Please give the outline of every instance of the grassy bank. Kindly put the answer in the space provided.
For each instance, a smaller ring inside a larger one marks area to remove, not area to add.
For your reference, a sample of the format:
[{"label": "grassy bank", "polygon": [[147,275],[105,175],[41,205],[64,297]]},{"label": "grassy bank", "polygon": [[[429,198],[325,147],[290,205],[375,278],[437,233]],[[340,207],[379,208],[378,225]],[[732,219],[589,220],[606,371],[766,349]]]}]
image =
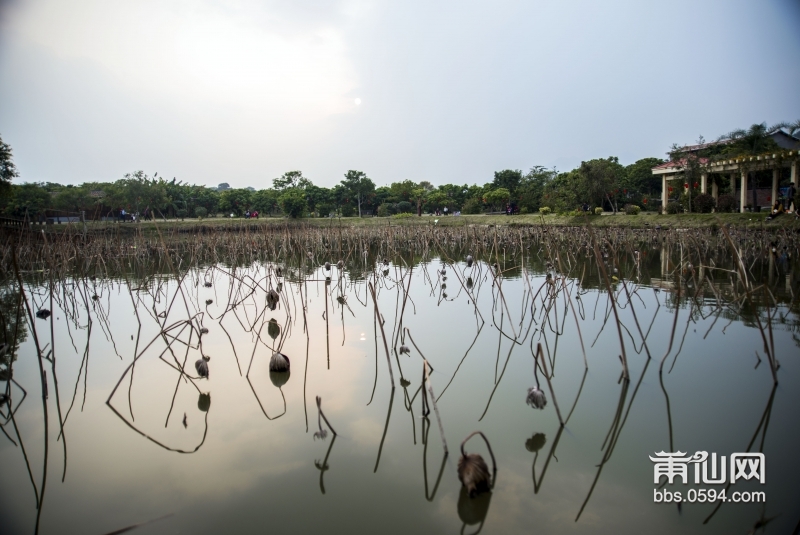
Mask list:
[{"label": "grassy bank", "polygon": [[[309,225],[316,226],[385,226],[428,225],[449,226],[472,225],[544,225],[568,227],[590,224],[597,227],[630,228],[646,228],[658,225],[667,228],[702,228],[723,225],[752,228],[784,228],[800,230],[800,219],[791,214],[785,214],[773,221],[766,222],[767,213],[723,214],[693,214],[661,215],[653,213],[644,213],[634,216],[609,214],[598,216],[568,216],[531,214],[510,216],[500,215],[425,216],[402,218],[393,217],[337,218],[314,218],[292,219],[277,217],[254,220],[219,218],[175,220],[162,220],[132,223],[92,222],[87,225],[88,230],[127,233],[132,233],[139,229],[147,234],[158,230],[191,232],[203,229],[212,231],[245,226],[253,227]],[[47,232],[77,231],[82,228],[80,224],[64,225],[44,226]]]}]

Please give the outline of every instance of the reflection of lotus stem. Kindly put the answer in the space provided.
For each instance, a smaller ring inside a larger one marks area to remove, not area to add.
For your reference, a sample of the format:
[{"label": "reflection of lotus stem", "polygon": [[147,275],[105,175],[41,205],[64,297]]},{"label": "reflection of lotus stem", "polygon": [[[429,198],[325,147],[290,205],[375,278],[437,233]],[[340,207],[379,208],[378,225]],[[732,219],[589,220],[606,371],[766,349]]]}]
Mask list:
[{"label": "reflection of lotus stem", "polygon": [[384,330],[383,323],[380,316],[378,305],[374,288],[373,283],[369,283],[369,289],[373,298],[375,314],[379,324],[384,345],[390,377],[393,390],[395,387],[395,385],[389,352]]},{"label": "reflection of lotus stem", "polygon": [[671,351],[674,339],[675,332],[678,318],[679,311],[680,289],[680,283],[677,288],[676,301],[676,305],[673,323],[668,346],[667,350],[662,358],[660,365],[659,372],[660,373],[662,372],[665,361]]},{"label": "reflection of lotus stem", "polygon": [[448,455],[449,453],[444,433],[441,419],[436,401],[436,397],[434,393],[429,373],[430,367],[427,360],[424,360],[423,365],[424,374],[428,384],[428,391],[430,395],[430,401],[433,405],[443,444],[445,455]]},{"label": "reflection of lotus stem", "polygon": [[[325,415],[321,408],[321,398],[320,396],[316,396],[316,401],[318,408],[319,415],[320,415],[330,429],[333,434],[337,436],[337,433],[331,425]],[[320,428],[321,430],[321,426],[320,424]]]},{"label": "reflection of lotus stem", "polygon": [[542,349],[541,343],[537,343],[537,351],[535,357],[537,361],[541,359],[542,368],[549,387],[553,401],[561,426],[564,426],[565,424],[560,412],[549,375],[547,369],[546,364]]}]

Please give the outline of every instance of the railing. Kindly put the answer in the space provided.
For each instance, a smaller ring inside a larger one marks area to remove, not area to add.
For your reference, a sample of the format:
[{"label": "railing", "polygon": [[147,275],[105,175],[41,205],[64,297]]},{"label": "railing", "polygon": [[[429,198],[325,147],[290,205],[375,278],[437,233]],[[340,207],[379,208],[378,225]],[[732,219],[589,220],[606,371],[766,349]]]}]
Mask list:
[{"label": "railing", "polygon": [[0,227],[10,228],[25,229],[29,227],[29,223],[23,219],[12,218],[8,217],[0,217]]}]

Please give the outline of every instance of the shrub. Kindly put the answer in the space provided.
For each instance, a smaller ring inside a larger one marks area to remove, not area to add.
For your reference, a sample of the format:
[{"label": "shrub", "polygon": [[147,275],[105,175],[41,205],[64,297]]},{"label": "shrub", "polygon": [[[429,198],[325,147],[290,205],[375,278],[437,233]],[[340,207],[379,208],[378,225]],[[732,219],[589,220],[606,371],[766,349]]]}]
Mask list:
[{"label": "shrub", "polygon": [[715,205],[715,200],[711,195],[707,194],[701,194],[693,199],[692,206],[692,211],[702,213],[711,213]]},{"label": "shrub", "polygon": [[625,204],[624,210],[627,215],[637,215],[639,214],[641,210],[639,206],[631,204],[627,204],[626,206]]},{"label": "shrub", "polygon": [[718,198],[717,203],[717,212],[733,212],[737,207],[737,203],[734,197],[730,195],[723,195]]},{"label": "shrub", "polygon": [[594,214],[596,215],[600,215],[604,212],[603,208],[598,206],[594,208]]},{"label": "shrub", "polygon": [[346,204],[341,206],[341,216],[344,217],[352,217],[355,213],[355,208],[348,204]]},{"label": "shrub", "polygon": [[397,208],[398,212],[403,213],[411,213],[413,210],[413,206],[410,202],[406,201],[402,201],[398,203]]},{"label": "shrub", "polygon": [[469,214],[480,214],[483,210],[483,206],[481,200],[477,198],[472,198],[467,200],[464,204],[462,209],[464,213]]},{"label": "shrub", "polygon": [[578,209],[576,209],[571,211],[566,214],[572,217],[577,217],[582,215],[582,211]]},{"label": "shrub", "polygon": [[188,212],[186,209],[178,209],[174,212],[176,213],[176,217],[182,219],[182,220],[187,216]]},{"label": "shrub", "polygon": [[546,206],[540,207],[539,212],[539,213],[543,215],[547,215],[551,213],[551,208]]},{"label": "shrub", "polygon": [[680,203],[676,202],[672,202],[667,204],[667,206],[666,210],[667,214],[676,214],[683,213],[683,207]]},{"label": "shrub", "polygon": [[199,206],[194,209],[195,216],[199,219],[202,219],[206,217],[207,217],[208,213],[207,209],[205,207]]},{"label": "shrub", "polygon": [[384,204],[379,205],[377,211],[377,216],[380,217],[386,217],[390,215],[390,204],[388,203],[382,203]]},{"label": "shrub", "polygon": [[529,212],[528,208],[526,207],[521,207],[520,210],[520,214],[528,214]]}]

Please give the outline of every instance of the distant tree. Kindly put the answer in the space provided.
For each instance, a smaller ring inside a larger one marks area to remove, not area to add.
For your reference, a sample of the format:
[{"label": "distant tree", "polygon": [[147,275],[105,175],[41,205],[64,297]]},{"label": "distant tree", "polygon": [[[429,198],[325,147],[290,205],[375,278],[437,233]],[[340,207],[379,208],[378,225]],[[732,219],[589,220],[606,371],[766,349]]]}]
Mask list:
[{"label": "distant tree", "polygon": [[540,205],[548,207],[557,212],[570,210],[576,208],[580,203],[591,199],[581,198],[580,195],[587,196],[583,190],[584,186],[584,178],[578,169],[563,173],[559,173],[545,184],[543,194]]},{"label": "distant tree", "polygon": [[664,160],[653,157],[639,159],[634,163],[625,167],[625,185],[627,189],[649,195],[655,194],[661,192],[661,176],[653,175],[652,168],[664,162]]},{"label": "distant tree", "polygon": [[309,211],[316,212],[320,208],[320,215],[327,208],[329,211],[332,204],[331,193],[330,189],[309,184],[304,191],[307,201]]},{"label": "distant tree", "polygon": [[[754,124],[748,129],[737,129],[719,137],[717,141],[725,141],[729,142],[713,147],[715,148],[719,147],[723,154],[736,155],[746,154],[747,155],[756,155],[775,150],[779,148],[776,142],[772,139],[771,135],[782,128],[786,128],[791,131],[795,125],[786,123],[779,123],[770,127],[765,123]],[[680,150],[677,146],[673,148]]]},{"label": "distant tree", "polygon": [[304,188],[311,184],[310,180],[304,177],[301,171],[297,170],[293,171],[289,171],[285,173],[280,177],[273,179],[273,187],[277,190],[282,191],[289,188]]},{"label": "distant tree", "polygon": [[220,194],[217,190],[203,186],[192,186],[189,193],[190,203],[191,208],[202,207],[206,209],[207,213],[213,216],[217,214],[219,205]]},{"label": "distant tree", "polygon": [[501,209],[509,202],[511,195],[508,189],[504,188],[497,188],[486,193],[484,197],[485,197],[486,203],[493,207],[495,209]]},{"label": "distant tree", "polygon": [[522,172],[519,170],[514,170],[506,169],[506,170],[495,172],[492,184],[494,189],[503,188],[509,191],[512,196],[515,196],[518,188],[522,182],[523,178]]},{"label": "distant tree", "polygon": [[237,216],[241,216],[246,210],[250,209],[252,192],[244,188],[230,189],[222,192],[220,196],[219,209],[226,215],[232,213]]},{"label": "distant tree", "polygon": [[410,180],[404,180],[406,181],[392,183],[389,188],[391,193],[391,200],[396,203],[402,201],[411,201],[413,197],[413,191],[421,186]]},{"label": "distant tree", "polygon": [[[609,202],[614,212],[618,211],[617,206],[618,196],[621,192],[620,182],[625,174],[623,166],[619,164],[617,157],[610,157],[606,159],[595,159],[582,162],[578,170],[580,178],[580,185],[577,191],[584,195],[587,199],[577,199],[576,205],[581,202],[590,201],[601,207],[605,199]],[[565,209],[572,209],[576,206],[570,206]]]},{"label": "distant tree", "polygon": [[10,189],[10,185],[13,179],[19,176],[18,172],[13,161],[12,148],[4,142],[0,136],[0,194],[7,194]]},{"label": "distant tree", "polygon": [[530,170],[523,178],[522,182],[517,190],[517,201],[520,208],[526,208],[530,213],[537,212],[543,204],[542,201],[546,185],[556,177],[558,173],[555,169],[550,170],[542,166],[534,166]]},{"label": "distant tree", "polygon": [[27,216],[34,219],[39,215],[44,213],[44,210],[53,205],[53,196],[44,188],[42,184],[28,183],[23,184],[14,184],[10,186],[10,195],[3,198],[3,212],[8,215],[21,218]]},{"label": "distant tree", "polygon": [[263,213],[271,215],[275,209],[279,206],[279,196],[278,192],[272,189],[262,189],[252,194],[251,199],[251,206],[260,213]]},{"label": "distant tree", "polygon": [[429,211],[438,210],[436,209],[442,210],[447,204],[448,199],[445,193],[439,190],[437,190],[428,194],[426,200],[426,205]]},{"label": "distant tree", "polygon": [[279,197],[279,201],[283,212],[293,218],[298,218],[303,216],[307,210],[307,203],[305,194],[303,190],[299,188],[290,188],[283,191]]},{"label": "distant tree", "polygon": [[364,198],[375,191],[375,184],[364,172],[355,170],[350,170],[344,175],[345,179],[341,181],[341,185],[346,188],[357,202],[359,218],[362,216],[362,203]]},{"label": "distant tree", "polygon": [[416,207],[417,215],[421,217],[423,203],[425,202],[428,194],[428,190],[423,187],[419,187],[412,190],[410,198],[416,203]]},{"label": "distant tree", "polygon": [[227,183],[220,183],[217,188],[218,191],[223,191],[231,189],[230,185]]}]

